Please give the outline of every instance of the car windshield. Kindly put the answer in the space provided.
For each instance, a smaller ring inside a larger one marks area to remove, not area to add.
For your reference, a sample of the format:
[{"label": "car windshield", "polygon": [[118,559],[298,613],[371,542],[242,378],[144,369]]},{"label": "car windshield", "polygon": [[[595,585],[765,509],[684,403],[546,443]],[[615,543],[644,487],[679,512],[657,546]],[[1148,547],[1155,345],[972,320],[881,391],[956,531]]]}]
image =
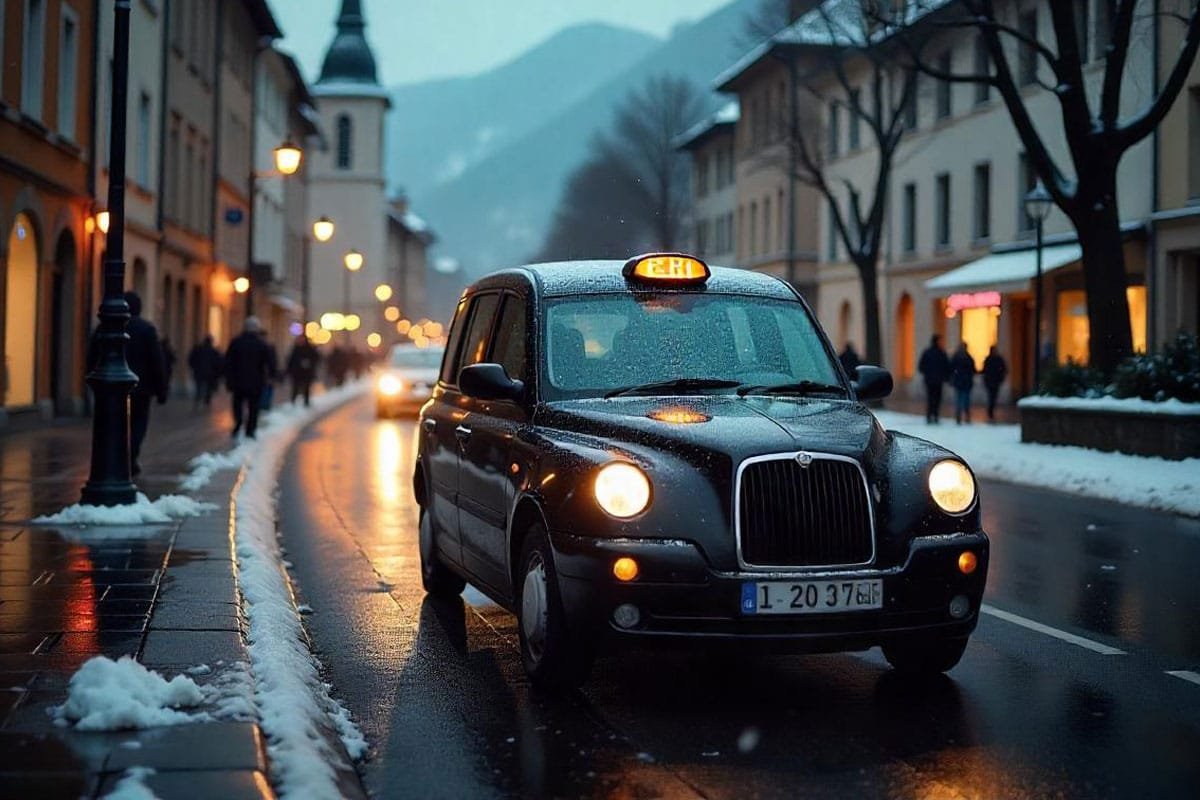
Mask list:
[{"label": "car windshield", "polygon": [[400,347],[393,349],[391,356],[391,366],[395,368],[436,369],[441,365],[443,350],[435,348]]},{"label": "car windshield", "polygon": [[614,294],[555,300],[547,304],[543,394],[547,400],[611,395],[627,391],[651,394],[731,392],[742,386],[766,387],[815,384],[841,386],[840,378],[810,316],[801,304],[745,295],[696,293],[650,295]]}]

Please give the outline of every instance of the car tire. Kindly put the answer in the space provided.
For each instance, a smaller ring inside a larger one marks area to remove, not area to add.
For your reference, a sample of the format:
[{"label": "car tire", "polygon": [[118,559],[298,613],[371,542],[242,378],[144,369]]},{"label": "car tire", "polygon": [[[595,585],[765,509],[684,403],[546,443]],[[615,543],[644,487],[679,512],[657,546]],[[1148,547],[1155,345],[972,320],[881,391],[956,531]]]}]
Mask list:
[{"label": "car tire", "polygon": [[932,675],[946,672],[955,667],[962,658],[968,641],[967,637],[901,644],[884,645],[882,649],[886,659],[897,673],[913,676]]},{"label": "car tire", "polygon": [[519,563],[516,603],[521,654],[526,673],[534,684],[542,688],[561,691],[577,688],[585,681],[591,667],[592,653],[569,629],[564,609],[552,552],[545,529],[540,525],[535,525],[526,534]]},{"label": "car tire", "polygon": [[455,573],[438,558],[434,538],[434,530],[430,513],[422,508],[419,523],[419,542],[421,577],[423,587],[427,593],[436,597],[448,598],[460,595],[466,586],[465,580]]}]

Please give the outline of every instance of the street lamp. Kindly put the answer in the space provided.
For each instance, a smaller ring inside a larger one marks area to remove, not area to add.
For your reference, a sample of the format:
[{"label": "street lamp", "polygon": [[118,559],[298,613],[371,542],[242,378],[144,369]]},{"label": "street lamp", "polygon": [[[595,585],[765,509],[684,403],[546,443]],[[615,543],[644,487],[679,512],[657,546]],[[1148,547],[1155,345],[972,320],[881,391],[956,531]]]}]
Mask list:
[{"label": "street lamp", "polygon": [[1035,393],[1041,390],[1041,333],[1043,306],[1042,258],[1043,242],[1043,224],[1053,205],[1053,199],[1039,179],[1035,186],[1024,198],[1025,213],[1035,222],[1036,243],[1035,282],[1034,366],[1033,379]]},{"label": "street lamp", "polygon": [[[287,139],[273,150],[275,171],[261,172],[251,169],[248,182],[249,212],[247,216],[248,229],[247,233],[248,269],[253,272],[255,248],[255,215],[257,188],[257,181],[261,178],[292,175],[297,172],[302,162],[303,150]],[[245,291],[246,302],[245,307],[247,317],[253,314],[253,291]]]},{"label": "street lamp", "polygon": [[386,302],[393,296],[393,290],[388,284],[379,284],[375,290],[375,297],[381,302]]},{"label": "street lamp", "polygon": [[274,149],[274,158],[277,171],[284,176],[291,175],[297,172],[301,164],[303,153],[299,147],[286,139],[281,145]]},{"label": "street lamp", "polygon": [[103,296],[98,312],[99,328],[95,339],[98,355],[86,379],[94,394],[90,474],[81,492],[81,502],[90,505],[116,506],[132,504],[136,498],[136,489],[131,479],[129,397],[139,378],[129,367],[126,357],[126,328],[131,314],[123,295],[125,273],[124,250],[126,162],[126,132],[130,18],[130,0],[115,0],[114,5],[114,25],[110,88],[108,209],[111,224],[107,226],[106,253],[103,268]]},{"label": "street lamp", "polygon": [[358,271],[363,266],[364,258],[361,252],[352,249],[345,254],[344,259],[344,265],[346,269],[352,272]]},{"label": "street lamp", "polygon": [[102,210],[97,212],[95,217],[96,227],[101,233],[107,235],[111,222],[111,216],[109,210]]},{"label": "street lamp", "polygon": [[334,234],[335,230],[335,224],[328,216],[321,216],[312,224],[313,236],[316,241],[323,243],[328,242]]},{"label": "street lamp", "polygon": [[243,276],[239,276],[233,282],[233,287],[235,292],[239,294],[244,294],[250,290],[250,280]]}]

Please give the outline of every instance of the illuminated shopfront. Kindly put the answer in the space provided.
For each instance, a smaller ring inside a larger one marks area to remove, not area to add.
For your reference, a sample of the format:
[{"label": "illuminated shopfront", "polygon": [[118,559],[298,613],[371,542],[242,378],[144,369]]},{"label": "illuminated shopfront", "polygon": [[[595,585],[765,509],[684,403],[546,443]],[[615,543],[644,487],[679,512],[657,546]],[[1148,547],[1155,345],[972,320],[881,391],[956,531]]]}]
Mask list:
[{"label": "illuminated shopfront", "polygon": [[982,370],[983,362],[992,346],[998,343],[1002,300],[1001,293],[993,291],[953,294],[946,298],[945,313],[948,320],[960,315],[960,340],[964,342],[978,369]]},{"label": "illuminated shopfront", "polygon": [[[1063,290],[1058,293],[1057,332],[1057,360],[1061,365],[1070,361],[1076,363],[1088,363],[1089,325],[1086,306],[1086,293],[1082,290]],[[1146,286],[1131,286],[1125,289],[1129,308],[1133,346],[1134,352],[1144,352],[1146,348]]]}]

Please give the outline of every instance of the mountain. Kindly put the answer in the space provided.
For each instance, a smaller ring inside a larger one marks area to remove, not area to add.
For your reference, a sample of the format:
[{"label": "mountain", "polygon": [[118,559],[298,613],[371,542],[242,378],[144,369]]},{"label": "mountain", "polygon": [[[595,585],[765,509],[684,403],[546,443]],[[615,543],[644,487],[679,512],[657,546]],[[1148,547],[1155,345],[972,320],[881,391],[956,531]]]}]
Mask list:
[{"label": "mountain", "polygon": [[585,24],[565,29],[504,65],[478,75],[394,86],[390,91],[394,107],[388,117],[388,143],[387,173],[390,185],[402,187],[415,201],[441,183],[453,182],[467,170],[508,145],[523,138],[545,120],[560,113],[611,78],[617,66],[640,60],[662,41],[637,31],[601,24]]},{"label": "mountain", "polygon": [[[668,39],[636,61],[604,58],[612,76],[557,113],[538,117],[524,135],[505,144],[466,167],[458,176],[411,196],[439,234],[438,252],[460,259],[469,277],[526,260],[541,247],[568,174],[586,158],[591,137],[609,126],[616,106],[651,75],[666,73],[684,76],[706,91],[714,77],[743,54],[738,45],[745,19],[757,0],[736,0],[699,21],[675,27]],[[547,73],[536,77],[534,91],[567,73]],[[706,114],[722,101],[714,94]]]}]

